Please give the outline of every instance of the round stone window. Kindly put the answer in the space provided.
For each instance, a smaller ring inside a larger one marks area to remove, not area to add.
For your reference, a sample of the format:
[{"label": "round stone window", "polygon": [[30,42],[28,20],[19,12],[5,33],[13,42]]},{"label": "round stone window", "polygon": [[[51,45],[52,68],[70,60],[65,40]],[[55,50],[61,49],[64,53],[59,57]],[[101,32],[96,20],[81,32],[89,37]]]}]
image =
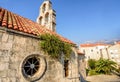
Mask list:
[{"label": "round stone window", "polygon": [[44,74],[46,70],[46,62],[44,58],[39,55],[31,55],[27,57],[26,57],[23,62],[22,67],[22,73],[27,80],[31,81],[35,81],[40,79]]}]

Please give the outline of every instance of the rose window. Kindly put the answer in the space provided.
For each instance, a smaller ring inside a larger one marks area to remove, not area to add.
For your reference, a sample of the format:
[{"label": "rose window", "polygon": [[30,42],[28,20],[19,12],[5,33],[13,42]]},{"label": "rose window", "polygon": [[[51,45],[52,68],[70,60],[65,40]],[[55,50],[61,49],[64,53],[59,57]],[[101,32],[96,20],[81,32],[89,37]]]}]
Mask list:
[{"label": "rose window", "polygon": [[32,57],[32,58],[27,59],[25,63],[26,64],[24,64],[22,69],[23,69],[26,75],[33,76],[38,70],[40,66],[40,62],[39,61],[36,57]]},{"label": "rose window", "polygon": [[26,57],[23,62],[22,67],[22,73],[26,80],[30,81],[34,81],[38,80],[45,74],[46,68],[46,62],[45,58],[39,55],[31,55],[27,57]]}]

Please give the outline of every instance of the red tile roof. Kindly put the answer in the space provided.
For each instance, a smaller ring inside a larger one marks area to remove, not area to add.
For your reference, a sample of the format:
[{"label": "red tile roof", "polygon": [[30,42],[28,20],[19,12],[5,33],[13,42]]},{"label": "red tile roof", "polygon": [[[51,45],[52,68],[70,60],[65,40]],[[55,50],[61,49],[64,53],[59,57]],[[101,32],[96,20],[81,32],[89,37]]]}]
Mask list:
[{"label": "red tile roof", "polygon": [[79,55],[86,55],[83,53],[78,50],[77,53]]},{"label": "red tile roof", "polygon": [[109,46],[109,44],[101,43],[89,43],[85,44],[80,44],[80,47],[89,47],[102,46]]},{"label": "red tile roof", "polygon": [[0,9],[0,26],[3,26],[1,27],[6,28],[19,31],[30,34],[34,35],[38,35],[46,33],[48,33],[56,35],[63,41],[71,44],[75,44],[73,42],[61,36],[55,32],[51,31],[50,30],[45,28],[45,27],[40,25],[35,22],[32,21],[28,19],[13,13],[5,9],[1,8]]},{"label": "red tile roof", "polygon": [[118,41],[117,44],[120,44],[120,41]]}]

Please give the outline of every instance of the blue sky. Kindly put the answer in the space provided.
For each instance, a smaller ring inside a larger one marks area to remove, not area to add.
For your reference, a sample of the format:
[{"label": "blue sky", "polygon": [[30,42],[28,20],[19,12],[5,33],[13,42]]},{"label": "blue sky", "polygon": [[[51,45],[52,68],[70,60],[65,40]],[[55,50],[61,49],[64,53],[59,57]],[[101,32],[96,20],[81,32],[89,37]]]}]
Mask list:
[{"label": "blue sky", "polygon": [[[63,36],[69,39],[78,44],[81,43],[83,43],[87,41],[96,41],[107,40],[120,39],[120,17],[120,0],[51,0],[53,8],[56,10],[57,16],[57,32]],[[39,13],[39,8],[42,3],[45,0],[0,0],[0,6],[22,16],[26,18],[28,18],[34,21],[36,21],[36,19]]]}]

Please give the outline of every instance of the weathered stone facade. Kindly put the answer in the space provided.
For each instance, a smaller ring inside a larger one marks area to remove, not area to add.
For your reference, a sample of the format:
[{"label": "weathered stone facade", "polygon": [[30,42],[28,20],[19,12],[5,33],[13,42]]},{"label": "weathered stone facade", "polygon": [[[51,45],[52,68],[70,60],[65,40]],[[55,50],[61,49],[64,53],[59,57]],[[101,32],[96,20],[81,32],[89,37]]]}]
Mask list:
[{"label": "weathered stone facade", "polygon": [[[40,62],[40,71],[43,71],[40,77],[39,80],[35,81],[36,82],[80,82],[79,79],[78,70],[77,53],[75,52],[70,56],[72,56],[70,61],[69,62],[69,67],[68,72],[69,70],[69,74],[66,78],[64,72],[64,61],[62,57],[60,61],[59,61],[52,59],[46,54],[44,54],[40,48],[39,43],[39,39],[34,36],[33,36],[23,33],[11,30],[5,29],[2,28],[4,27],[0,27],[0,82],[30,82],[30,79],[29,81],[23,76],[22,69],[22,65],[25,58],[31,55],[35,55],[35,54],[39,55],[45,59],[46,63],[44,62]],[[74,47],[73,50],[74,51],[75,51]],[[43,70],[42,69],[43,67]]]},{"label": "weathered stone facade", "polygon": [[85,80],[86,78],[86,67],[85,54],[79,53],[78,57],[78,61],[79,73],[81,77],[80,78]]},{"label": "weathered stone facade", "polygon": [[114,44],[107,49],[109,57],[109,59],[117,63],[120,68],[120,43],[119,42],[115,42]]}]

